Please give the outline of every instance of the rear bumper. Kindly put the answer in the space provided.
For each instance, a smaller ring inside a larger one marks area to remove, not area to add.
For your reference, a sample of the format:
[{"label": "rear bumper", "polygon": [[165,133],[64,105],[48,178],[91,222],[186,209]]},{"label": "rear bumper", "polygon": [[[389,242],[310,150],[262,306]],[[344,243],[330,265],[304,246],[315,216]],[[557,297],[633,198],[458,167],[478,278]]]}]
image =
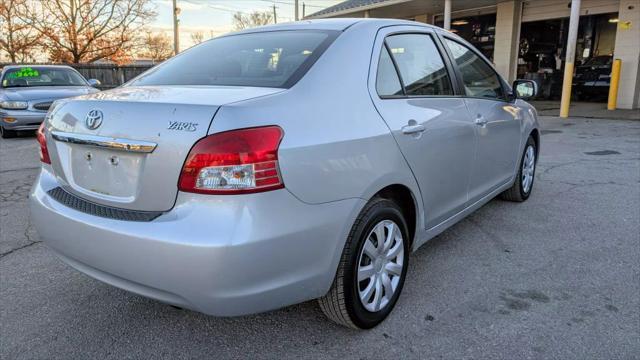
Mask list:
[{"label": "rear bumper", "polygon": [[173,209],[150,222],[131,222],[98,217],[68,208],[50,197],[46,192],[58,185],[48,167],[44,167],[33,187],[30,197],[32,218],[42,240],[71,266],[101,281],[138,294],[212,315],[233,316],[266,311],[320,297],[327,292],[332,282],[347,234],[364,202],[360,199],[351,199],[317,205],[304,204],[286,190],[238,196],[214,196],[180,193]]},{"label": "rear bumper", "polygon": [[46,113],[42,112],[34,112],[26,110],[0,110],[0,126],[8,130],[33,130],[37,129],[43,121]]}]

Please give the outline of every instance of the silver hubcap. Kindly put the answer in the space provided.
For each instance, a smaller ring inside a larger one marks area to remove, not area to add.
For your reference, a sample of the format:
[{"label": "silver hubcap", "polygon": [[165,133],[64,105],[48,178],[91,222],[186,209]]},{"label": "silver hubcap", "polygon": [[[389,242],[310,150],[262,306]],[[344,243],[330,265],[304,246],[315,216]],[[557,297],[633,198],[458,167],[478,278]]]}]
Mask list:
[{"label": "silver hubcap", "polygon": [[534,177],[535,165],[535,151],[533,146],[529,145],[526,150],[522,166],[522,188],[525,194],[530,191],[533,181]]},{"label": "silver hubcap", "polygon": [[357,287],[361,303],[369,312],[376,312],[381,310],[390,302],[398,287],[403,268],[404,250],[402,233],[396,223],[390,220],[383,220],[376,225],[366,238],[365,243],[359,256],[357,274]]}]

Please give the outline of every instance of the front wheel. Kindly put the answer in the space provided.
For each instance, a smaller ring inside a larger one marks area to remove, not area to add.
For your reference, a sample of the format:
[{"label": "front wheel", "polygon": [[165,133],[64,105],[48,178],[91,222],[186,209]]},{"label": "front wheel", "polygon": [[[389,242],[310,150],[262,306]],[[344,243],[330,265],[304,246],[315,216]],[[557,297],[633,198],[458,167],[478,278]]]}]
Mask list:
[{"label": "front wheel", "polygon": [[334,281],[328,293],[318,300],[320,307],[327,317],[339,324],[358,329],[372,328],[384,320],[392,310],[402,290],[408,265],[409,245],[408,228],[401,210],[395,202],[381,198],[374,198],[364,208],[355,223],[346,242]]},{"label": "front wheel", "polygon": [[9,130],[4,128],[5,127],[0,126],[0,136],[3,138],[12,138],[16,136],[17,135],[17,131],[13,130]]},{"label": "front wheel", "polygon": [[505,200],[517,202],[522,202],[528,199],[531,193],[534,182],[537,151],[536,144],[532,136],[530,136],[527,141],[522,156],[518,173],[516,178],[512,187],[501,194],[501,198]]}]

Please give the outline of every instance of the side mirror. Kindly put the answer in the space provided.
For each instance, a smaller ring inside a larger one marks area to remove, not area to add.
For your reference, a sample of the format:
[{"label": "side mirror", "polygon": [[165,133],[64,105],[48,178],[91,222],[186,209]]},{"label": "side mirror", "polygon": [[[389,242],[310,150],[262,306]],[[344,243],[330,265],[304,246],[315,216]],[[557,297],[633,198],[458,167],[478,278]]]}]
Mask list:
[{"label": "side mirror", "polygon": [[513,92],[516,98],[527,100],[533,99],[537,95],[538,91],[538,87],[536,81],[520,79],[514,81],[513,86]]},{"label": "side mirror", "polygon": [[89,79],[88,81],[89,85],[93,87],[97,87],[101,85],[101,82],[99,80],[95,79]]}]

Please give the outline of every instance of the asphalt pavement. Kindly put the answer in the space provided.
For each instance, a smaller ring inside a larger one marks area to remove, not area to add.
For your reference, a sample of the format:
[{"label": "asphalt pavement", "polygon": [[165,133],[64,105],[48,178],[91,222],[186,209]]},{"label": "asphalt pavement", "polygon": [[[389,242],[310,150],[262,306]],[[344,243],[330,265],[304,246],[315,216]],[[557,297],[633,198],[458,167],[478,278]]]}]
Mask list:
[{"label": "asphalt pavement", "polygon": [[0,359],[127,359],[262,358],[429,359],[640,359],[640,121],[543,118],[542,149],[532,196],[527,202],[519,204],[494,200],[411,255],[408,277],[397,307],[386,321],[371,331],[353,331],[327,321],[314,301],[263,314],[234,318],[216,318],[186,310],[182,310],[105,285],[66,266],[40,241],[30,221],[26,197],[39,168],[36,140],[32,135],[0,141]]}]

